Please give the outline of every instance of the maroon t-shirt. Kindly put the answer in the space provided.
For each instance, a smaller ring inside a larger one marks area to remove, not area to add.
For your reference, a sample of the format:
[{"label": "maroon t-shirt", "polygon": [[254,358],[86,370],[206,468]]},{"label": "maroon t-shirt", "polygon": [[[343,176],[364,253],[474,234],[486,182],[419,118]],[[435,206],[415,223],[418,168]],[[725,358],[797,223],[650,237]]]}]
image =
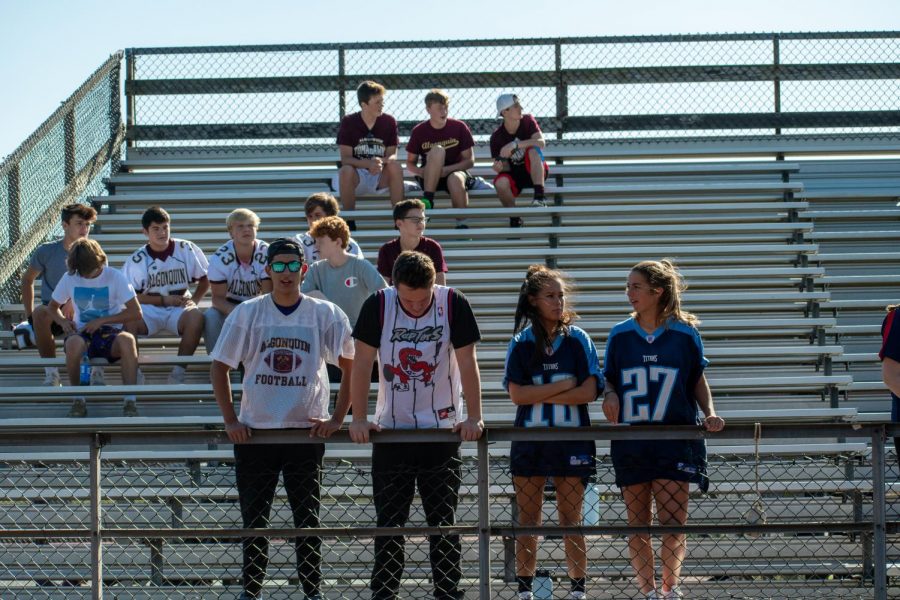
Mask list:
[{"label": "maroon t-shirt", "polygon": [[[391,280],[394,263],[401,253],[400,239],[397,238],[382,245],[378,252],[377,271],[390,282]],[[444,260],[443,252],[439,243],[430,238],[423,236],[415,249],[417,251],[425,254],[432,259],[436,272],[447,272],[448,268]]]},{"label": "maroon t-shirt", "polygon": [[[490,140],[490,149],[492,158],[496,159],[500,159],[500,150],[507,144],[517,139],[522,141],[531,139],[535,133],[540,133],[541,130],[533,115],[529,114],[524,114],[521,120],[518,128],[514,134],[510,134],[502,123],[492,134]],[[521,148],[512,153],[509,159],[511,164],[515,165],[524,164],[525,150]]]},{"label": "maroon t-shirt", "polygon": [[337,137],[337,145],[350,146],[353,150],[353,157],[359,159],[384,158],[387,147],[399,146],[398,126],[394,117],[388,114],[380,115],[371,129],[366,125],[360,111],[346,116],[341,121]]},{"label": "maroon t-shirt", "polygon": [[468,126],[462,121],[454,119],[448,119],[444,127],[440,129],[436,129],[426,120],[413,128],[406,150],[410,153],[419,155],[419,166],[425,166],[427,153],[434,145],[441,145],[446,151],[445,165],[458,163],[462,152],[474,147],[474,140]]}]

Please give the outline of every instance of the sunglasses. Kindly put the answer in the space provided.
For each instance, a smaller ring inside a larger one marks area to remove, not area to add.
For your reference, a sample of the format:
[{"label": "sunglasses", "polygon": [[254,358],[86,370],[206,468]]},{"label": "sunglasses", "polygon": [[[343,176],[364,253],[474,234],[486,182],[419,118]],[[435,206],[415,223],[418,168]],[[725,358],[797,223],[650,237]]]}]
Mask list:
[{"label": "sunglasses", "polygon": [[403,217],[402,220],[406,220],[416,224],[424,224],[430,222],[430,217]]},{"label": "sunglasses", "polygon": [[302,262],[298,260],[294,260],[296,261],[286,262],[278,261],[270,263],[271,270],[276,273],[280,273],[284,272],[286,268],[292,273],[296,273],[299,272],[302,266]]}]

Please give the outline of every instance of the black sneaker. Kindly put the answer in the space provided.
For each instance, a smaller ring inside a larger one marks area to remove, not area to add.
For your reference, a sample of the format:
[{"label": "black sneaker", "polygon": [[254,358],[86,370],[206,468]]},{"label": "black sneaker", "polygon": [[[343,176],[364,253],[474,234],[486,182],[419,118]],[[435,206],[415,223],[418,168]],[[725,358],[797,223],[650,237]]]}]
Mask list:
[{"label": "black sneaker", "polygon": [[463,223],[458,223],[455,228],[456,229],[469,229],[469,227],[467,224]]},{"label": "black sneaker", "polygon": [[520,217],[509,217],[509,226],[512,228],[519,228],[524,227],[524,220]]}]

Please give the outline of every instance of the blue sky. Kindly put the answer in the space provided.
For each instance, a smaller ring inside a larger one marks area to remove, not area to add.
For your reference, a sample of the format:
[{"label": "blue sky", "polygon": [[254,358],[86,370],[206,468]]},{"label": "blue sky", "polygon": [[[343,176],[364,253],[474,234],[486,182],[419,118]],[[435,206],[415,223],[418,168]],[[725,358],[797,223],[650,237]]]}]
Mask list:
[{"label": "blue sky", "polygon": [[453,0],[449,2],[383,2],[351,0],[217,0],[125,0],[120,2],[92,0],[0,0],[0,81],[4,82],[0,96],[0,158],[13,151],[81,82],[114,51],[127,47],[154,46],[408,40],[643,34],[673,34],[778,31],[874,31],[900,28],[900,3],[896,0],[754,0],[749,2],[740,0],[589,0],[490,2],[479,0]]}]

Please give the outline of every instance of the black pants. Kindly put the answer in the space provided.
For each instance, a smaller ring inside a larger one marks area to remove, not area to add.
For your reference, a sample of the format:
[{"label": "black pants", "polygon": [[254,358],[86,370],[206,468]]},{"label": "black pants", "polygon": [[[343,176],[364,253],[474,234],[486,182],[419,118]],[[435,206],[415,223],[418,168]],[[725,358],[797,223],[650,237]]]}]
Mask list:
[{"label": "black pants", "polygon": [[[461,478],[460,443],[451,442],[436,444],[373,444],[372,461],[372,483],[378,527],[402,527],[407,523],[417,484],[428,526],[454,525]],[[459,600],[465,595],[458,588],[461,575],[461,548],[459,536],[429,536],[429,554],[434,583],[434,597],[438,600]],[[373,600],[392,600],[396,598],[405,564],[404,536],[376,537],[374,548],[374,565],[371,586]]]},{"label": "black pants", "polygon": [[[236,444],[234,448],[236,479],[244,528],[268,528],[272,504],[281,472],[296,528],[319,527],[320,483],[324,444]],[[307,596],[317,593],[321,582],[321,539],[317,537],[297,537],[295,544],[298,577]],[[259,596],[268,564],[268,538],[243,538],[243,589],[254,597]]]}]

